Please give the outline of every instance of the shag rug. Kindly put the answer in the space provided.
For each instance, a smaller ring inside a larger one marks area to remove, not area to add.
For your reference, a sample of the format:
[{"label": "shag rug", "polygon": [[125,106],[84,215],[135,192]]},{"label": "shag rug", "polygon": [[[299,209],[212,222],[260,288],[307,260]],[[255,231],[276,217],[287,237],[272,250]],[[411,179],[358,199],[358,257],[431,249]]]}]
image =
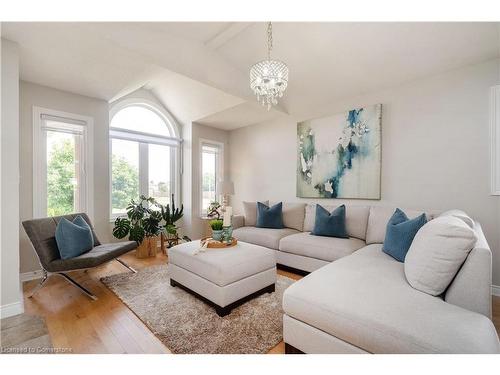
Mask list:
[{"label": "shag rug", "polygon": [[121,299],[173,353],[222,353],[256,354],[265,353],[282,341],[282,298],[284,290],[294,282],[292,279],[278,275],[275,293],[266,293],[232,310],[230,314],[224,317],[219,317],[213,308],[179,287],[171,287],[167,264],[141,270],[134,274],[126,273],[109,276],[100,280]]}]

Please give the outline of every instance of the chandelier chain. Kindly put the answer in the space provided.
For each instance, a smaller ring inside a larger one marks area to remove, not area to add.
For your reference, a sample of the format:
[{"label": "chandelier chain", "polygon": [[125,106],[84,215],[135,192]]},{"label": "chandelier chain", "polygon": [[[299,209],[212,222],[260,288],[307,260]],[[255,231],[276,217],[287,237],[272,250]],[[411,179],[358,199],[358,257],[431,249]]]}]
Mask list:
[{"label": "chandelier chain", "polygon": [[273,47],[273,43],[272,26],[272,22],[270,22],[269,21],[267,30],[268,42],[268,60],[271,60],[271,51]]}]

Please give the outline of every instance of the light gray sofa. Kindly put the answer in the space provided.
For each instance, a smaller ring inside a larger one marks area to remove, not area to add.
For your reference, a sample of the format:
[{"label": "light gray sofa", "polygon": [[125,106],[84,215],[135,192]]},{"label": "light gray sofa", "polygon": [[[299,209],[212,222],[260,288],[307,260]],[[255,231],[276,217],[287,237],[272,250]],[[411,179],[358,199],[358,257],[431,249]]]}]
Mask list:
[{"label": "light gray sofa", "polygon": [[[284,224],[293,222],[294,228],[276,230],[245,226],[244,216],[234,217],[234,236],[243,241],[275,249],[278,264],[311,273],[288,288],[284,293],[283,302],[284,315],[283,332],[287,352],[324,353],[500,353],[500,346],[496,331],[491,320],[491,252],[478,222],[474,225],[478,241],[443,296],[435,297],[412,288],[406,279],[403,264],[382,252],[386,225],[396,207],[370,206],[347,206],[346,222],[349,239],[312,236],[310,232],[314,225],[315,205],[303,204],[303,227],[297,226],[298,213],[297,204],[284,203]],[[424,211],[404,210],[409,217],[415,217]],[[432,219],[440,213],[435,211],[425,211],[427,218]],[[295,216],[291,221],[290,212]],[[324,206],[330,210],[335,207]]]}]

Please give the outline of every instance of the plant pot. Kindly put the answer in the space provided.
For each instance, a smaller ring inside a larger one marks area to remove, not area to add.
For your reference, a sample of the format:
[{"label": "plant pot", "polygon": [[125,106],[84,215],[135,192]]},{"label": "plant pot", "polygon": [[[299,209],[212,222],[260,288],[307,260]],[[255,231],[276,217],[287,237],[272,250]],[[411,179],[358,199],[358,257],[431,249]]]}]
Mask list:
[{"label": "plant pot", "polygon": [[212,230],[212,238],[217,241],[221,241],[223,237],[223,230]]},{"label": "plant pot", "polygon": [[143,258],[152,257],[156,256],[157,246],[158,241],[160,240],[160,236],[157,236],[153,237],[145,237],[142,243],[137,247],[136,252],[136,257],[139,258]]}]

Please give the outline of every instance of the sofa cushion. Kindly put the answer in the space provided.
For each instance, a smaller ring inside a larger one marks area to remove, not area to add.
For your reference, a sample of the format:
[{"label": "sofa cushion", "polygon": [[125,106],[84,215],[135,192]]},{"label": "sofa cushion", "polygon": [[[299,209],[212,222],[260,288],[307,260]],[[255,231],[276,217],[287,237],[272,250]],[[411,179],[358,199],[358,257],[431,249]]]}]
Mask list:
[{"label": "sofa cushion", "polygon": [[[369,206],[354,206],[346,205],[346,228],[349,236],[364,240],[366,235],[367,224],[368,220],[369,210]],[[316,204],[308,204],[306,208],[304,224],[304,231],[310,232],[313,230],[315,222]],[[330,212],[340,205],[324,205],[322,206]]]},{"label": "sofa cushion", "polygon": [[298,233],[298,231],[290,228],[276,229],[263,228],[251,227],[246,226],[233,230],[233,237],[234,237],[241,241],[258,245],[277,250],[279,247],[279,243],[282,238],[289,235],[293,234]]},{"label": "sofa cushion", "polygon": [[303,233],[292,234],[281,239],[279,246],[279,250],[289,253],[313,258],[331,262],[351,254],[355,251],[365,246],[365,242],[355,238],[342,238],[318,236],[311,235],[309,232],[301,232]]},{"label": "sofa cushion", "polygon": [[209,250],[202,252],[197,252],[201,246],[199,241],[193,241],[175,246],[168,250],[169,263],[173,264],[191,272],[211,282],[220,286],[225,286],[256,274],[276,267],[276,256],[275,251],[259,246],[251,244],[240,244],[233,248]]},{"label": "sofa cushion", "polygon": [[[256,225],[257,217],[257,202],[247,202],[243,202],[245,221],[245,226],[254,226]],[[260,201],[268,206],[269,202],[267,201]]]},{"label": "sofa cushion", "polygon": [[422,214],[415,218],[410,220],[404,212],[398,208],[391,217],[388,223],[387,222],[386,234],[383,246],[383,251],[397,260],[403,262],[415,236],[421,227],[427,222],[425,214]]},{"label": "sofa cushion", "polygon": [[316,207],[316,211],[314,228],[311,233],[312,235],[321,236],[335,237],[342,238],[349,238],[346,228],[345,217],[345,205],[342,205],[333,210],[331,213],[320,205],[318,204]]},{"label": "sofa cushion", "polygon": [[411,286],[423,292],[436,296],[442,294],[450,284],[476,242],[476,236],[473,230],[460,218],[453,216],[443,216],[435,219],[423,226],[416,236],[407,255],[404,268],[406,277]]},{"label": "sofa cushion", "polygon": [[498,353],[500,349],[497,334],[491,321],[482,315],[445,302],[441,299],[413,289],[405,280],[403,265],[381,251],[381,244],[367,246],[350,255],[321,268],[295,283],[285,290],[283,301],[283,307],[286,314],[364,350],[374,353]]},{"label": "sofa cushion", "polygon": [[123,241],[125,242],[120,242],[98,245],[88,252],[76,257],[66,260],[60,259],[54,260],[46,266],[47,271],[52,272],[64,271],[88,268],[95,267],[137,248],[137,243],[134,241]]},{"label": "sofa cushion", "polygon": [[279,229],[284,228],[283,221],[282,202],[279,203],[270,207],[260,202],[257,202],[257,220],[256,227],[262,228]]},{"label": "sofa cushion", "polygon": [[[305,211],[306,203],[288,203],[284,202],[282,205],[283,221],[284,226],[288,228],[295,229],[299,231],[303,231],[304,227],[304,223]],[[274,205],[279,202],[270,202],[270,205]]]},{"label": "sofa cushion", "polygon": [[[372,206],[369,210],[368,223],[366,233],[366,244],[380,244],[384,242],[387,224],[389,220],[395,211],[397,207],[379,206]],[[425,212],[427,221],[431,220],[435,215],[435,211],[423,211],[407,209],[402,209],[411,220]]]}]

